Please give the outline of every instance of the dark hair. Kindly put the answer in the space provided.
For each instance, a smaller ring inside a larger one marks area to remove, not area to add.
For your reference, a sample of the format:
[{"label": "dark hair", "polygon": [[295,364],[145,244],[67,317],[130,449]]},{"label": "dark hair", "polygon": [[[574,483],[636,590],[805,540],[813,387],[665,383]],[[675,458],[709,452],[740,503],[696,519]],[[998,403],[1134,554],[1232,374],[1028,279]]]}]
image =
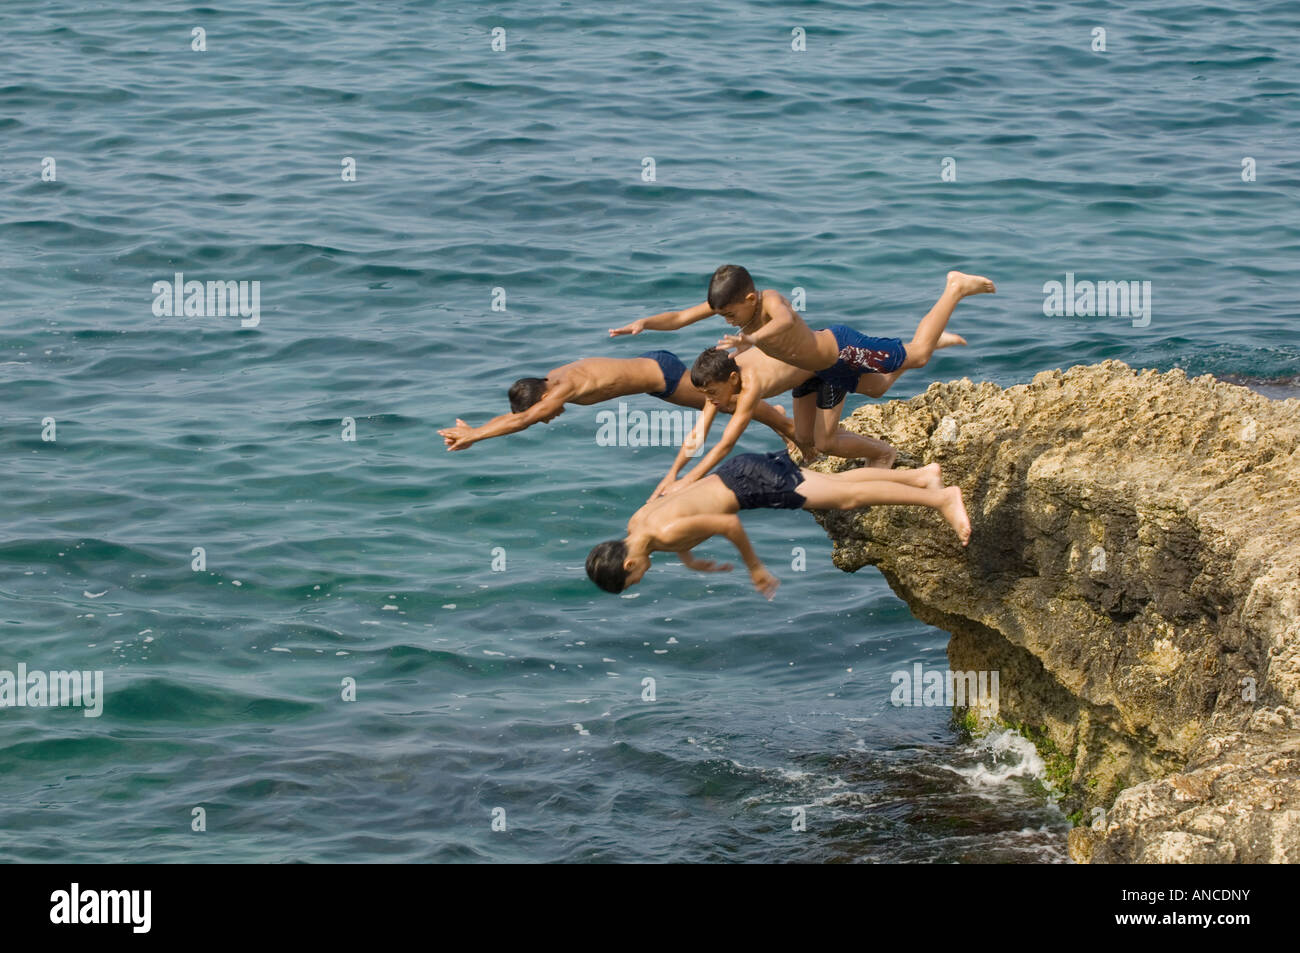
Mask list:
[{"label": "dark hair", "polygon": [[739,374],[739,369],[733,357],[723,350],[713,347],[701,353],[697,358],[691,368],[691,382],[697,388],[704,388],[707,384],[724,382],[734,373]]},{"label": "dark hair", "polygon": [[718,311],[745,298],[748,294],[756,290],[753,281],[747,270],[741,266],[728,264],[719,267],[713,274],[710,281],[707,300],[710,307]]},{"label": "dark hair", "polygon": [[628,574],[623,564],[627,557],[627,546],[625,540],[609,540],[593,546],[586,561],[586,570],[589,577],[596,585],[607,592],[620,593],[626,588]]},{"label": "dark hair", "polygon": [[546,379],[532,378],[524,378],[516,381],[510,388],[508,394],[511,410],[515,413],[520,413],[532,406],[542,399],[546,390]]}]

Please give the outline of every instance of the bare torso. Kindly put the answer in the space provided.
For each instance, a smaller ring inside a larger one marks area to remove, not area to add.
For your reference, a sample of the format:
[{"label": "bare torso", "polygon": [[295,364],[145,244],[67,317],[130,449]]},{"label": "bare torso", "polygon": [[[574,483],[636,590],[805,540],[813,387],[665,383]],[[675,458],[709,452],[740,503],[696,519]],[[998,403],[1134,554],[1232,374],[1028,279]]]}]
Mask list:
[{"label": "bare torso", "polygon": [[835,351],[834,336],[828,331],[813,331],[797,312],[793,311],[788,300],[773,288],[762,291],[763,311],[756,326],[745,328],[749,334],[770,323],[770,314],[773,306],[784,306],[794,314],[795,321],[782,332],[762,342],[761,349],[769,356],[779,361],[814,372],[836,363],[833,355]]},{"label": "bare torso", "polygon": [[756,348],[750,348],[736,356],[735,360],[741,374],[743,388],[755,387],[760,399],[776,396],[792,389],[812,377],[814,372],[788,364],[772,357]]},{"label": "bare torso", "polygon": [[656,362],[648,358],[587,358],[550,370],[546,376],[548,391],[561,390],[566,402],[581,405],[595,404],[618,397],[641,393],[654,393],[664,389],[663,374]]},{"label": "bare torso", "polygon": [[675,493],[654,499],[640,508],[630,519],[627,526],[628,537],[647,535],[652,542],[652,549],[677,552],[687,550],[709,538],[709,533],[685,533],[678,521],[694,516],[727,514],[739,512],[738,500],[716,474],[711,474],[688,487]]}]

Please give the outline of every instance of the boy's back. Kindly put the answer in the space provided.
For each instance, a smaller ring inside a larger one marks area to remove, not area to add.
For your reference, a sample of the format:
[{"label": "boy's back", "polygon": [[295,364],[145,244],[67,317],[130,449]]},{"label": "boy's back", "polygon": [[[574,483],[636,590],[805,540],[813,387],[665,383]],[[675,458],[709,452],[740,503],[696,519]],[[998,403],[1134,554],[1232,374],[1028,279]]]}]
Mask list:
[{"label": "boy's back", "polygon": [[616,398],[660,389],[658,368],[653,362],[640,358],[617,358],[593,357],[578,360],[549,371],[546,376],[548,390],[554,389],[564,393],[566,402],[581,405],[589,405]]},{"label": "boy's back", "polygon": [[664,531],[674,520],[706,514],[735,513],[739,509],[735,497],[714,473],[679,492],[650,500],[635,512],[628,522],[629,534],[643,532],[662,538]]}]

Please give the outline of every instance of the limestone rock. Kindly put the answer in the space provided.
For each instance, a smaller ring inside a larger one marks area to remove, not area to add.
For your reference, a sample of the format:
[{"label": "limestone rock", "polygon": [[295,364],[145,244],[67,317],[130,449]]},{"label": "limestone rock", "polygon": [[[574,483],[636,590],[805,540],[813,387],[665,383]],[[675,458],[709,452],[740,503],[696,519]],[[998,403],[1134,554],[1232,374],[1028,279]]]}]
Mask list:
[{"label": "limestone rock", "polygon": [[[965,551],[935,512],[907,506],[815,514],[834,542],[834,562],[846,572],[874,564],[920,619],[953,633],[949,654],[953,669],[999,669],[1002,720],[1037,731],[1067,759],[1071,787],[1061,804],[1082,820],[1069,837],[1072,857],[1093,862],[1300,862],[1300,521],[1300,400],[1277,401],[1212,378],[1142,371],[1113,361],[1038,374],[1030,384],[1007,389],[966,380],[936,384],[914,399],[863,406],[845,425],[896,445],[901,461],[942,464],[945,482],[962,486],[974,532]],[[848,465],[834,458],[818,465],[823,470]]]}]

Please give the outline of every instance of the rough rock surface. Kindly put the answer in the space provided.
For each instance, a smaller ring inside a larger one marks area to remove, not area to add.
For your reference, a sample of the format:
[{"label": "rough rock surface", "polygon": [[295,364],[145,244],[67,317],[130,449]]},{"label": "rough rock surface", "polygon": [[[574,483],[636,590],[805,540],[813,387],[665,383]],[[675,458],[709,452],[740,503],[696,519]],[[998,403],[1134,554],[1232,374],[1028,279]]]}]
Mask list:
[{"label": "rough rock surface", "polygon": [[[1000,670],[1000,719],[1027,729],[1055,758],[1068,785],[1060,804],[1080,821],[1070,834],[1071,857],[1089,862],[1300,862],[1300,400],[1275,401],[1233,384],[1106,363],[1038,374],[1029,385],[1008,388],[966,380],[935,384],[914,399],[862,406],[845,425],[887,440],[900,450],[899,467],[939,461],[946,482],[962,486],[974,530],[965,551],[935,512],[909,506],[816,514],[834,543],[834,563],[848,572],[874,564],[919,618],[954,634],[948,651],[952,668]],[[834,458],[818,467],[834,469],[848,464]]]}]

